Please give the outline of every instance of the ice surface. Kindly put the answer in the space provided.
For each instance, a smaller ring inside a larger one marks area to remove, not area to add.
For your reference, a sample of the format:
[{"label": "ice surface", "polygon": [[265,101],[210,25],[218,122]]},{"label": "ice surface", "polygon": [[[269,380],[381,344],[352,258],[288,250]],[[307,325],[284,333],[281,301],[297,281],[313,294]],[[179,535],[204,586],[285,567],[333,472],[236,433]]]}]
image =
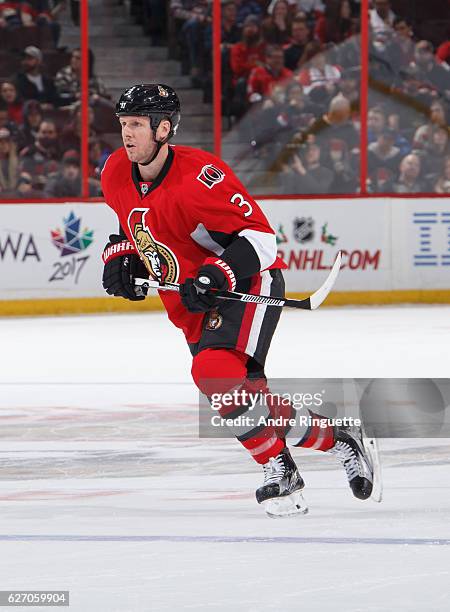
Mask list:
[{"label": "ice surface", "polygon": [[[307,612],[444,611],[450,608],[450,440],[383,440],[381,445],[385,487],[384,503],[360,502],[352,497],[342,470],[332,457],[298,448],[294,453],[307,484],[305,495],[310,507],[310,515],[276,521],[266,518],[254,500],[254,490],[261,480],[260,470],[234,440],[198,440],[196,393],[189,377],[190,356],[181,335],[159,314],[0,320],[1,354],[0,383],[0,589],[70,589],[72,612],[135,612],[185,610],[241,611],[298,610]],[[277,377],[449,377],[450,307],[377,308],[284,312],[268,361],[268,374]]]}]

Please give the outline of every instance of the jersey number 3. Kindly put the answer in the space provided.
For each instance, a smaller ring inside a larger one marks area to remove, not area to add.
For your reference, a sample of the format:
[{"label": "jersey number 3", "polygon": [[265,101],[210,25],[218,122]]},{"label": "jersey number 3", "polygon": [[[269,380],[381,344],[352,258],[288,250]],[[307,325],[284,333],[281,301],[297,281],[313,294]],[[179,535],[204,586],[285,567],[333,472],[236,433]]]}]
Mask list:
[{"label": "jersey number 3", "polygon": [[248,209],[244,212],[244,216],[247,217],[251,215],[253,211],[253,209],[250,203],[244,199],[244,197],[239,193],[235,193],[230,199],[231,204],[235,204],[241,208],[245,207]]}]

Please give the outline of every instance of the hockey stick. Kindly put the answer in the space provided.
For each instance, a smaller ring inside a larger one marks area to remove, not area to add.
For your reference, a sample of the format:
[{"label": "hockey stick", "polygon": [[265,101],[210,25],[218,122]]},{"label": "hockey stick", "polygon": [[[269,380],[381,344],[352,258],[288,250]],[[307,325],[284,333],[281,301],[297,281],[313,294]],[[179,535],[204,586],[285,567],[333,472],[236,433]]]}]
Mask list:
[{"label": "hockey stick", "polygon": [[[223,299],[228,299],[272,306],[296,308],[310,310],[315,310],[323,303],[331,290],[335,282],[340,269],[342,256],[339,250],[329,275],[321,287],[307,298],[299,300],[241,293],[232,291],[214,291],[218,298]],[[137,291],[137,295],[146,295],[145,289],[155,289],[173,291],[179,291],[180,284],[170,283],[160,283],[156,281],[148,279],[137,278],[133,280]]]}]

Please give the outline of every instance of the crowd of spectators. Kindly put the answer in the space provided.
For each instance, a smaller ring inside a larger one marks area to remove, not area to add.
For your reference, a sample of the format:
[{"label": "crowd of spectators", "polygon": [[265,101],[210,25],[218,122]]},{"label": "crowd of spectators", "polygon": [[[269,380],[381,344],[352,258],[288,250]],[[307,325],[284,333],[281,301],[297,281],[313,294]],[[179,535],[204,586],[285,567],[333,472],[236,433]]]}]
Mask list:
[{"label": "crowd of spectators", "polygon": [[1,0],[0,5],[0,32],[4,47],[15,46],[20,39],[25,40],[30,44],[35,44],[45,48],[57,48],[60,38],[61,28],[58,18],[60,14],[66,7],[66,0]]},{"label": "crowd of spectators", "polygon": [[[274,189],[286,193],[354,193],[360,190],[360,126],[359,105],[361,52],[360,47],[360,2],[356,0],[224,0],[222,4],[222,111],[229,119],[234,139],[248,144],[247,155],[258,159],[263,173],[275,176]],[[425,3],[400,0],[371,0],[369,19],[370,38],[369,49],[370,74],[368,128],[368,191],[379,193],[443,192],[449,187],[450,17],[434,0]],[[184,73],[190,74],[193,87],[203,87],[206,101],[210,100],[212,53],[211,0],[171,0],[168,11]],[[155,11],[160,0],[142,0]]]},{"label": "crowd of spectators", "polygon": [[[274,193],[357,193],[360,188],[360,0],[221,0],[222,112],[228,118],[229,137],[254,177]],[[375,193],[407,193],[426,192],[449,193],[450,181],[449,115],[450,109],[450,19],[441,0],[371,0],[369,57],[370,67],[368,126],[368,190]],[[0,0],[0,197],[68,197],[80,195],[80,143],[81,135],[80,82],[81,56],[79,48],[63,53],[58,47],[61,29],[58,19],[68,0]],[[212,0],[127,0],[127,4],[155,45],[168,45],[170,56],[180,60],[182,73],[190,76],[192,86],[203,90],[205,102],[212,99]],[[105,107],[111,113],[112,103],[100,79],[95,75],[94,55],[89,53],[89,151],[91,195],[99,195],[99,172],[111,148],[100,133]],[[76,22],[78,0],[69,0],[72,16]]]},{"label": "crowd of spectators", "polygon": [[[16,48],[0,51],[0,59],[3,52],[7,61],[0,62],[0,198],[50,198],[79,197],[81,193],[80,151],[81,147],[81,53],[79,47],[71,51],[42,49],[34,45],[28,45],[22,51]],[[100,123],[95,118],[104,115],[106,108],[113,118],[112,102],[100,79],[95,74],[93,52],[89,51],[89,196],[101,196],[100,181],[100,170],[112,149],[95,127]],[[13,22],[8,22],[7,27],[13,28]]]}]

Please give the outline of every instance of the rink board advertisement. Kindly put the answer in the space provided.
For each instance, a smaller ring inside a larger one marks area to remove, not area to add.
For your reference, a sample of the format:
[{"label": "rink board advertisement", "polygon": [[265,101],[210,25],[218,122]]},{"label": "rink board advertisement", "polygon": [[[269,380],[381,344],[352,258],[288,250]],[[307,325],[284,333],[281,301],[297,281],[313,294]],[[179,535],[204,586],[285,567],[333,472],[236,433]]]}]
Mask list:
[{"label": "rink board advertisement", "polygon": [[[344,199],[262,200],[261,206],[276,233],[278,250],[289,268],[285,272],[287,293],[314,291],[324,282],[339,249],[343,256],[343,265],[335,286],[335,292],[369,292],[373,291],[450,289],[450,199],[412,198]],[[106,297],[101,285],[102,269],[101,254],[109,234],[117,231],[117,221],[114,214],[106,205],[99,203],[34,204],[7,204],[0,206],[0,300]]]},{"label": "rink board advertisement", "polygon": [[114,213],[105,205],[70,203],[66,204],[20,204],[0,206],[0,257],[1,263],[0,300],[88,297],[105,296],[101,283],[102,269],[101,254],[109,234],[117,232],[117,223]]},{"label": "rink board advertisement", "polygon": [[343,261],[341,270],[334,289],[340,291],[386,290],[391,288],[390,206],[388,201],[334,200],[283,200],[281,201],[262,201],[262,207],[276,233],[279,254],[289,267],[285,274],[287,291],[299,292],[306,291],[313,291],[321,285],[329,271],[339,250],[342,251]]},{"label": "rink board advertisement", "polygon": [[290,268],[286,271],[286,285],[289,292],[312,291],[321,285],[339,249],[343,253],[343,264],[335,286],[335,291],[372,291],[450,289],[450,199],[435,199],[429,198],[407,199],[376,198],[372,199],[330,200],[262,200],[262,207],[277,234],[278,251]]}]

